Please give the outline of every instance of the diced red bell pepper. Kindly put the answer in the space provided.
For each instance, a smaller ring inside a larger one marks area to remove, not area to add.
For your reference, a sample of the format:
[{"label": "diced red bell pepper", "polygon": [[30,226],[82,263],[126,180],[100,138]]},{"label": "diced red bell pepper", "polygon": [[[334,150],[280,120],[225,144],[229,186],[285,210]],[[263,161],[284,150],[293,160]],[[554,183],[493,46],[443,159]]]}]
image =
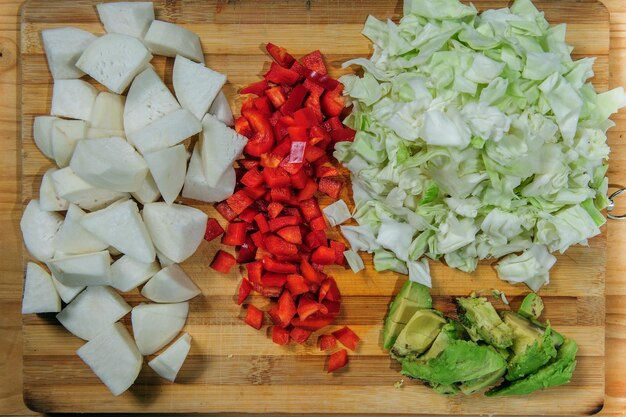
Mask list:
[{"label": "diced red bell pepper", "polygon": [[272,188],[277,187],[285,187],[290,185],[291,181],[289,175],[285,170],[279,167],[273,168],[267,168],[263,169],[263,176],[268,187]]},{"label": "diced red bell pepper", "polygon": [[254,94],[258,96],[262,96],[264,93],[269,87],[267,80],[262,80],[260,81],[247,86],[240,90],[240,94]]},{"label": "diced red bell pepper", "polygon": [[250,293],[252,289],[252,285],[250,283],[247,279],[243,278],[239,287],[237,299],[237,304],[240,305],[243,303]]},{"label": "diced red bell pepper", "polygon": [[303,276],[296,274],[292,274],[287,277],[286,287],[289,291],[293,297],[304,293],[309,292],[309,286]]},{"label": "diced red bell pepper", "polygon": [[232,209],[235,213],[240,214],[248,207],[254,202],[244,191],[241,190],[236,192],[226,200],[228,204]]},{"label": "diced red bell pepper", "polygon": [[300,264],[300,270],[305,279],[310,282],[318,285],[322,283],[323,277],[312,266],[304,257]]},{"label": "diced red bell pepper", "polygon": [[317,182],[309,178],[306,183],[304,187],[298,192],[297,197],[299,201],[307,200],[311,199],[315,194],[315,193],[318,189],[318,185]]},{"label": "diced red bell pepper", "polygon": [[305,238],[305,242],[308,248],[311,250],[315,249],[321,246],[327,246],[327,239],[324,231],[315,231],[315,230],[308,233]]},{"label": "diced red bell pepper", "polygon": [[325,155],[325,151],[317,146],[312,146],[312,145],[306,147],[304,156],[306,161],[311,162],[313,162],[319,159],[323,156]]},{"label": "diced red bell pepper", "polygon": [[248,305],[245,319],[245,323],[258,330],[262,327],[263,319],[263,312],[254,306],[252,305]]},{"label": "diced red bell pepper", "polygon": [[236,246],[243,245],[245,241],[246,235],[246,223],[242,222],[231,222],[228,226],[225,234],[222,240],[223,244],[231,246]]},{"label": "diced red bell pepper", "polygon": [[288,134],[288,127],[280,118],[274,126],[274,130],[275,140],[279,141],[285,138]]},{"label": "diced red bell pepper", "polygon": [[310,129],[310,133],[309,144],[312,145],[317,145],[321,149],[325,149],[332,140],[330,135],[323,127],[319,126],[315,126]]},{"label": "diced red bell pepper", "polygon": [[295,226],[288,226],[281,229],[276,232],[279,236],[283,238],[287,242],[299,245],[302,244],[302,236],[301,231],[299,226],[293,225]]},{"label": "diced red bell pepper", "polygon": [[[255,108],[265,115],[272,126],[276,123],[271,124],[271,117],[274,111],[273,106],[267,96],[263,96],[261,97],[257,97],[254,101]],[[277,117],[276,120],[277,122]]]},{"label": "diced red bell pepper", "polygon": [[247,236],[244,244],[239,247],[236,259],[238,263],[246,263],[254,261],[257,253],[257,248],[250,236]]},{"label": "diced red bell pepper", "polygon": [[264,256],[262,261],[264,269],[267,271],[282,274],[295,274],[297,271],[297,267],[293,264],[284,262],[280,262],[268,256]]},{"label": "diced red bell pepper", "polygon": [[321,335],[318,339],[320,347],[320,350],[323,351],[333,349],[337,346],[337,341],[335,337],[331,334],[324,334],[326,335]]},{"label": "diced red bell pepper", "polygon": [[303,81],[303,86],[309,90],[310,94],[310,96],[316,97],[319,99],[325,91],[323,87],[318,84],[307,78]]},{"label": "diced red bell pepper", "polygon": [[335,352],[329,356],[328,369],[328,374],[344,367],[348,364],[348,353],[346,349],[342,349],[336,352]]},{"label": "diced red bell pepper", "polygon": [[318,120],[316,115],[314,111],[309,107],[304,107],[294,112],[293,116],[296,123],[296,126],[300,126],[308,128],[318,125]]},{"label": "diced red bell pepper", "polygon": [[314,250],[311,256],[311,261],[317,263],[321,265],[329,265],[335,263],[336,255],[334,249],[324,246],[320,246]]},{"label": "diced red bell pepper", "polygon": [[335,116],[336,117],[330,117],[327,121],[328,124],[330,128],[330,131],[344,128],[344,126],[339,117]]},{"label": "diced red bell pepper", "polygon": [[312,230],[320,230],[322,231],[327,229],[327,225],[323,215],[318,217],[310,221],[309,224]]},{"label": "diced red bell pepper", "polygon": [[327,308],[322,304],[315,301],[314,299],[307,295],[303,295],[300,299],[298,305],[297,311],[299,316],[302,320],[306,320],[310,316],[315,313],[319,312],[323,314],[327,314],[328,312]]},{"label": "diced red bell pepper", "polygon": [[301,108],[304,101],[308,92],[306,88],[300,84],[297,84],[294,88],[289,95],[285,103],[281,106],[280,111],[285,115],[291,115],[297,110]]},{"label": "diced red bell pepper", "polygon": [[260,156],[260,165],[265,168],[275,168],[279,166],[282,160],[281,157],[278,156],[268,152],[269,153],[265,153]]},{"label": "diced red bell pepper", "polygon": [[258,212],[255,208],[249,207],[248,207],[239,215],[239,219],[249,224],[252,223],[253,220],[255,216]]},{"label": "diced red bell pepper", "polygon": [[277,202],[270,202],[268,206],[268,214],[271,219],[275,218],[283,211],[284,207],[283,205]]},{"label": "diced red bell pepper", "polygon": [[346,141],[353,142],[355,138],[356,131],[350,128],[346,127],[341,128],[332,130],[330,134],[334,142],[342,142]]},{"label": "diced red bell pepper", "polygon": [[271,56],[277,63],[283,67],[288,68],[295,62],[295,58],[287,52],[288,51],[284,48],[271,43],[266,44],[266,49]]},{"label": "diced red bell pepper", "polygon": [[263,250],[267,250],[263,236],[263,233],[260,231],[253,233],[250,236],[256,247],[259,248]]},{"label": "diced red bell pepper", "polygon": [[229,273],[230,269],[237,263],[234,257],[230,253],[220,250],[219,249],[210,266],[213,269],[219,272],[224,273]]},{"label": "diced red bell pepper", "polygon": [[266,233],[270,231],[268,222],[263,214],[264,213],[257,213],[259,214],[255,215],[254,219],[261,233]]},{"label": "diced red bell pepper", "polygon": [[340,329],[333,332],[332,333],[343,345],[353,351],[355,351],[358,344],[360,340],[359,336],[346,326]]},{"label": "diced red bell pepper", "polygon": [[291,144],[288,162],[291,164],[298,164],[304,162],[304,155],[307,143],[305,139],[305,141],[295,141],[291,142]]},{"label": "diced red bell pepper", "polygon": [[323,60],[322,53],[318,50],[316,50],[301,58],[301,62],[305,67],[318,73],[323,75],[327,75],[327,70]]},{"label": "diced red bell pepper", "polygon": [[316,125],[322,124],[324,117],[321,108],[320,97],[312,94],[305,100],[304,107],[308,109],[315,115],[316,121]]},{"label": "diced red bell pepper", "polygon": [[282,158],[290,154],[292,145],[291,139],[289,138],[285,138],[272,150],[272,154]]},{"label": "diced red bell pepper", "polygon": [[237,217],[237,213],[235,213],[225,200],[215,205],[216,210],[228,221],[232,221],[233,220]]},{"label": "diced red bell pepper", "polygon": [[288,291],[284,291],[281,295],[278,301],[277,307],[278,307],[277,315],[279,320],[278,324],[284,327],[288,326],[295,315],[297,311],[295,303],[292,296]]},{"label": "diced red bell pepper", "polygon": [[308,339],[312,333],[313,332],[308,330],[301,328],[296,327],[291,330],[290,335],[292,340],[299,344],[304,344]]},{"label": "diced red bell pepper", "polygon": [[331,165],[327,164],[323,164],[316,167],[316,177],[318,178],[329,177],[334,177],[339,175],[337,168],[336,168]]},{"label": "diced red bell pepper", "polygon": [[291,66],[293,70],[302,76],[307,78],[321,86],[327,90],[332,90],[336,88],[340,83],[336,80],[329,76],[325,74],[320,73],[305,67],[304,65],[296,65],[297,61]]},{"label": "diced red bell pepper", "polygon": [[275,325],[276,326],[272,326],[272,341],[278,345],[285,346],[289,344],[290,340],[290,331],[283,327]]},{"label": "diced red bell pepper", "polygon": [[[275,111],[268,117],[269,123],[270,121],[271,126],[275,127],[279,120],[282,115],[279,111]],[[277,142],[278,142],[278,138],[275,138]],[[276,87],[279,88],[281,87]],[[268,99],[269,101],[269,96]]]},{"label": "diced red bell pepper", "polygon": [[324,154],[324,155],[315,161],[313,162],[313,166],[316,167],[328,164],[330,163],[330,157],[327,155],[329,154]]},{"label": "diced red bell pepper", "polygon": [[271,63],[270,68],[264,76],[265,80],[272,82],[276,84],[281,84],[292,85],[296,83],[300,78],[300,74],[288,68],[283,67],[275,63]]},{"label": "diced red bell pepper", "polygon": [[320,179],[319,184],[319,191],[328,195],[334,198],[338,198],[342,187],[343,186],[343,182],[339,180],[332,178],[325,177]]},{"label": "diced red bell pepper", "polygon": [[287,226],[294,226],[300,224],[299,219],[295,216],[281,216],[274,219],[269,220],[269,225],[271,232],[275,232]]},{"label": "diced red bell pepper", "polygon": [[287,278],[287,274],[283,274],[271,272],[267,272],[262,275],[261,280],[261,285],[265,287],[282,287],[285,285]]},{"label": "diced red bell pepper", "polygon": [[265,186],[258,186],[256,187],[245,187],[241,190],[249,197],[254,200],[257,200],[261,198],[265,195],[266,191],[264,187]]},{"label": "diced red bell pepper", "polygon": [[318,297],[318,302],[322,302],[326,299],[330,301],[337,302],[341,302],[341,295],[335,280],[331,277],[329,277],[320,285]]},{"label": "diced red bell pepper", "polygon": [[251,170],[257,168],[259,165],[259,161],[254,159],[242,159],[237,161],[245,170]]},{"label": "diced red bell pepper", "polygon": [[304,126],[295,125],[288,128],[287,129],[289,136],[292,141],[299,142],[305,142],[307,141],[309,137],[308,132],[308,127]]},{"label": "diced red bell pepper", "polygon": [[[296,189],[303,189],[306,185],[309,179],[309,178],[304,169],[299,169],[296,173],[292,174],[290,179],[291,183],[292,186]],[[317,186],[316,184],[316,188],[317,190]]]},{"label": "diced red bell pepper", "polygon": [[307,200],[301,201],[300,205],[300,209],[302,213],[305,220],[310,221],[315,218],[322,216],[322,212],[319,206],[317,201],[314,199],[309,199]]},{"label": "diced red bell pepper", "polygon": [[253,262],[246,264],[248,279],[251,283],[261,284],[261,278],[263,270],[262,262]]},{"label": "diced red bell pepper", "polygon": [[270,253],[274,255],[283,255],[288,256],[297,254],[298,250],[297,246],[286,241],[279,237],[275,235],[268,234],[268,235],[264,237],[265,246]]},{"label": "diced red bell pepper", "polygon": [[264,179],[261,173],[258,169],[252,168],[245,173],[241,179],[241,183],[249,187],[257,187],[263,185]]},{"label": "diced red bell pepper", "polygon": [[300,328],[312,331],[316,331],[330,324],[334,321],[335,317],[330,315],[315,314],[302,321],[298,316],[291,320],[291,324],[296,328]]},{"label": "diced red bell pepper", "polygon": [[273,129],[266,116],[257,110],[249,109],[251,110],[242,111],[243,116],[247,119],[250,125],[255,133],[245,146],[244,151],[249,155],[258,157],[265,153],[269,152],[275,143]]},{"label": "diced red bell pepper", "polygon": [[330,243],[330,247],[334,250],[336,255],[335,262],[338,265],[344,265],[344,253],[346,249],[346,245],[342,242],[331,240]]},{"label": "diced red bell pepper", "polygon": [[224,230],[217,220],[214,218],[209,218],[207,222],[204,238],[206,241],[211,241],[223,234]]},{"label": "diced red bell pepper", "polygon": [[283,291],[283,287],[274,287],[264,286],[260,284],[258,284],[252,283],[253,289],[258,293],[265,297],[270,298],[276,298],[280,296]]},{"label": "diced red bell pepper", "polygon": [[301,213],[297,207],[286,207],[284,210],[285,215],[290,216],[295,216],[300,224],[303,220]]},{"label": "diced red bell pepper", "polygon": [[332,91],[327,91],[322,95],[321,100],[321,108],[325,116],[330,117],[335,117],[340,115],[343,110],[345,106],[344,99],[342,93],[344,86],[340,85]]},{"label": "diced red bell pepper", "polygon": [[[294,175],[299,172],[302,168],[304,164],[302,162],[298,163],[290,163],[288,159],[292,156],[288,156],[283,159],[283,160],[279,166],[285,170],[288,174],[293,175]],[[295,142],[293,143],[297,143],[299,142]]]},{"label": "diced red bell pepper", "polygon": [[279,109],[286,100],[286,97],[281,87],[274,87],[265,91],[266,95],[271,102],[274,108]]},{"label": "diced red bell pepper", "polygon": [[332,301],[328,299],[326,299],[321,302],[327,307],[328,312],[328,316],[336,317],[340,312],[341,302],[339,301]]},{"label": "diced red bell pepper", "polygon": [[287,187],[275,187],[270,190],[270,199],[274,202],[290,203],[294,198],[291,187],[285,186]]},{"label": "diced red bell pepper", "polygon": [[253,137],[254,133],[247,119],[242,116],[235,119],[234,125],[235,123],[235,131],[240,134],[248,138],[249,138]]}]

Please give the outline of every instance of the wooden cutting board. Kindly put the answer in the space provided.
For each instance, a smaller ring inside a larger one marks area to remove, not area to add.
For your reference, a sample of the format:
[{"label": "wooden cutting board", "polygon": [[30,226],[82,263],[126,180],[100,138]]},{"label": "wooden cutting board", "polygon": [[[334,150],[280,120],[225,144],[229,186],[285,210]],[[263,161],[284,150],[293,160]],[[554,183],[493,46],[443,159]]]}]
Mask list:
[{"label": "wooden cutting board", "polygon": [[[271,342],[266,326],[259,333],[242,322],[242,311],[233,300],[242,273],[238,270],[227,276],[213,272],[208,266],[219,245],[203,242],[196,254],[182,265],[202,289],[202,295],[192,300],[186,331],[193,335],[192,349],[175,385],[163,381],[145,364],[136,384],[121,397],[113,397],[74,353],[84,342],[65,331],[52,315],[25,316],[23,320],[24,346],[24,400],[30,408],[44,412],[183,412],[330,413],[575,415],[597,413],[604,402],[604,320],[605,314],[604,281],[606,238],[605,234],[590,241],[590,247],[576,247],[559,257],[550,285],[541,291],[546,304],[545,315],[560,332],[575,339],[580,346],[578,367],[570,384],[526,397],[489,399],[481,396],[447,398],[409,380],[399,389],[393,384],[401,379],[399,368],[380,347],[382,321],[390,301],[407,277],[393,273],[375,273],[371,267],[371,257],[364,257],[368,268],[359,274],[337,267],[331,270],[344,296],[344,307],[335,325],[350,325],[364,340],[345,370],[329,376],[324,371],[326,356],[316,347],[317,333],[303,346],[278,347]],[[402,2],[386,0],[334,1],[242,1],[156,0],[157,18],[180,24],[200,35],[208,66],[229,76],[226,92],[235,110],[241,103],[235,92],[242,86],[257,80],[270,64],[262,45],[270,41],[286,47],[297,57],[319,47],[335,76],[350,70],[340,70],[340,64],[348,58],[370,54],[370,46],[360,32],[367,14],[397,20],[402,14]],[[32,117],[49,113],[52,84],[41,45],[40,30],[53,27],[76,26],[98,34],[103,33],[92,1],[51,2],[46,0],[29,0],[22,9],[21,46],[22,102],[22,187],[23,203],[37,195],[42,173],[52,165],[37,150],[32,139]],[[552,23],[568,23],[568,40],[575,48],[576,58],[597,55],[595,85],[600,90],[608,89],[609,14],[599,2],[574,0],[537,3]],[[527,289],[523,286],[512,286],[498,280],[491,265],[484,263],[472,274],[458,272],[438,263],[431,263],[436,308],[453,313],[453,298],[475,290],[502,289],[516,308]],[[172,60],[156,57],[152,63],[171,85]],[[507,1],[475,1],[479,9],[507,6]],[[137,290],[124,296],[132,306],[143,301]],[[211,205],[187,202],[218,218]],[[252,295],[250,302],[262,308],[269,306],[265,299]]]}]

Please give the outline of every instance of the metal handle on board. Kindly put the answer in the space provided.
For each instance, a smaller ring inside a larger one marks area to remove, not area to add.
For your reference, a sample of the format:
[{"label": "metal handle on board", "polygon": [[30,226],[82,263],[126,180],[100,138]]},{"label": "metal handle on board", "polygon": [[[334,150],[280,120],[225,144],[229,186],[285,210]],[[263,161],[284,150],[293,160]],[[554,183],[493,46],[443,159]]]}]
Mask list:
[{"label": "metal handle on board", "polygon": [[624,192],[626,192],[626,188],[622,188],[614,192],[608,197],[609,201],[609,205],[607,207],[607,216],[609,219],[616,220],[626,220],[626,214],[624,215],[612,215],[611,213],[614,209],[615,208],[615,204],[614,199]]}]

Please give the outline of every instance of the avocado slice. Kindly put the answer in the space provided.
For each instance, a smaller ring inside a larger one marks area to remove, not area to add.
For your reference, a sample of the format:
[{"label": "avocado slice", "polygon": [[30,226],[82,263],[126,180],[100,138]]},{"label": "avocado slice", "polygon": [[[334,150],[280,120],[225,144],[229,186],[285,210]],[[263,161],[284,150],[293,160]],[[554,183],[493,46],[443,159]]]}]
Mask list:
[{"label": "avocado slice", "polygon": [[[554,346],[557,348],[562,345],[565,339],[562,335],[555,330],[551,328],[550,335],[552,339]],[[541,329],[546,330],[549,325],[550,327],[550,323],[548,320],[547,324],[542,323],[537,320],[537,319],[532,318],[528,320],[535,326]]]},{"label": "avocado slice", "polygon": [[541,315],[544,309],[544,305],[541,297],[536,294],[531,292],[524,299],[519,307],[518,312],[521,316],[527,319],[538,319]]},{"label": "avocado slice", "polygon": [[442,327],[440,332],[432,344],[429,350],[421,356],[418,359],[424,362],[435,358],[454,340],[461,340],[463,332],[462,326],[457,321],[452,321],[447,323]]},{"label": "avocado slice", "polygon": [[530,394],[535,391],[568,383],[575,369],[577,363],[575,359],[578,348],[577,343],[570,339],[565,339],[563,343],[558,350],[556,358],[553,362],[546,365],[533,374],[511,383],[499,386],[487,392],[485,396],[520,395]]},{"label": "avocado slice", "polygon": [[441,328],[446,324],[446,319],[442,317],[440,313],[434,310],[428,309],[423,309],[416,312],[399,334],[391,350],[392,356],[396,358],[402,358],[410,354],[418,356],[427,350],[431,345],[440,332]]},{"label": "avocado slice", "polygon": [[502,368],[495,371],[482,377],[472,380],[464,382],[458,386],[461,392],[466,395],[470,395],[485,388],[490,387],[494,385],[503,377],[506,372],[506,367],[502,367]]},{"label": "avocado slice", "polygon": [[551,329],[549,325],[545,330],[533,325],[532,323],[521,316],[511,311],[504,311],[502,315],[504,322],[512,329],[514,338],[512,348],[514,355],[509,361],[506,379],[511,381],[519,379],[538,370],[556,356],[557,352],[551,336]]},{"label": "avocado slice", "polygon": [[470,298],[456,298],[461,311],[461,321],[466,328],[472,340],[479,338],[483,340],[497,348],[507,348],[513,344],[513,334],[510,328],[503,322],[491,303],[485,297]]},{"label": "avocado slice", "polygon": [[432,309],[432,299],[430,293],[429,288],[425,286],[412,281],[407,280],[394,300],[390,305],[383,329],[383,345],[385,349],[391,349],[401,331],[418,309]]}]

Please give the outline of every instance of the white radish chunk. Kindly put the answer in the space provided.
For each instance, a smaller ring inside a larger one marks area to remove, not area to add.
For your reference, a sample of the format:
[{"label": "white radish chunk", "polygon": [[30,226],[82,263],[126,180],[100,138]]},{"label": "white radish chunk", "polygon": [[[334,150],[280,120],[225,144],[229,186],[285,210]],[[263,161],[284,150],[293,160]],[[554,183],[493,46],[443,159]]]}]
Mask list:
[{"label": "white radish chunk", "polygon": [[170,23],[158,20],[154,20],[151,24],[143,40],[153,54],[171,57],[179,55],[197,62],[204,63],[204,57],[198,35],[180,26]]},{"label": "white radish chunk", "polygon": [[187,152],[183,144],[149,153],[144,156],[147,163],[151,174],[162,196],[167,204],[172,204],[178,196],[184,184],[187,165]]},{"label": "white radish chunk", "polygon": [[107,92],[100,92],[95,100],[90,119],[90,127],[114,130],[123,130],[124,128],[123,122],[124,104],[125,100],[124,96]]},{"label": "white radish chunk", "polygon": [[219,120],[228,126],[234,126],[234,119],[233,114],[228,100],[223,92],[224,91],[220,91],[209,109],[209,113],[215,116]]},{"label": "white radish chunk", "polygon": [[195,252],[203,239],[208,217],[204,212],[192,207],[176,204],[170,205],[160,202],[145,205],[143,211],[143,217],[155,247],[165,256],[177,263],[181,263]]},{"label": "white radish chunk", "polygon": [[132,200],[127,200],[118,202],[98,211],[93,212],[82,217],[81,224],[84,228],[103,241],[114,247],[123,253],[141,262],[150,263],[155,260],[156,253],[149,234],[140,214],[136,203]]},{"label": "white radish chunk", "polygon": [[72,79],[73,80],[57,80],[54,82],[51,108],[51,115],[82,120],[89,121],[94,103],[98,93],[97,89],[85,81]]},{"label": "white radish chunk", "polygon": [[93,128],[89,127],[87,131],[85,139],[93,139],[106,138],[115,137],[126,138],[125,131],[123,130],[117,130],[102,128]]},{"label": "white radish chunk", "polygon": [[81,56],[76,65],[83,71],[115,93],[120,94],[126,89],[134,77],[145,68],[153,57],[140,40],[131,36],[113,33],[109,33],[92,42]]},{"label": "white radish chunk", "polygon": [[95,187],[78,177],[70,167],[66,167],[57,171],[52,174],[53,183],[58,196],[68,201],[77,205],[84,210],[97,210],[104,207],[117,200],[128,198],[129,194],[104,189]]},{"label": "white radish chunk", "polygon": [[141,294],[145,297],[153,301],[160,303],[172,303],[186,301],[200,294],[200,290],[192,280],[178,264],[174,264],[164,268],[153,276],[142,289]]},{"label": "white radish chunk", "polygon": [[77,355],[84,361],[100,380],[104,383],[114,396],[118,396],[127,390],[136,380],[142,367],[143,359],[132,337],[122,323],[115,323],[106,327],[94,338],[77,350]]},{"label": "white radish chunk", "polygon": [[177,55],[175,61],[173,69],[173,85],[176,96],[183,108],[188,109],[198,120],[202,119],[226,82],[226,76],[200,64],[194,62],[180,55]]},{"label": "white radish chunk", "polygon": [[156,261],[149,263],[140,262],[126,255],[124,255],[111,265],[111,286],[123,292],[131,291],[147,281],[155,274],[159,271],[159,265]]},{"label": "white radish chunk", "polygon": [[110,281],[110,265],[111,259],[108,251],[102,251],[93,253],[76,255],[68,255],[61,257],[56,257],[48,262],[48,266],[55,278],[65,285],[74,287],[98,285],[108,285]]},{"label": "white radish chunk", "polygon": [[149,171],[142,184],[138,190],[132,193],[132,196],[139,202],[143,205],[157,201],[160,197],[160,193],[153,177]]},{"label": "white radish chunk", "polygon": [[55,168],[52,168],[44,173],[40,187],[40,191],[39,200],[41,209],[47,211],[63,211],[68,209],[69,203],[65,200],[59,197],[56,193],[52,179],[52,174],[59,170]]},{"label": "white radish chunk", "polygon": [[81,226],[80,222],[86,213],[74,204],[70,204],[67,211],[65,219],[58,232],[54,242],[54,247],[57,252],[65,253],[69,255],[84,254],[102,251],[108,248],[108,244],[99,239]]},{"label": "white radish chunk", "polygon": [[24,293],[22,303],[22,314],[45,313],[61,311],[61,300],[54,285],[50,274],[38,265],[36,263],[28,262],[26,271]]},{"label": "white radish chunk", "polygon": [[89,286],[82,292],[56,316],[59,321],[66,329],[79,338],[86,340],[90,340],[94,338],[106,328],[120,319],[132,309],[118,293],[108,286]]},{"label": "white radish chunk", "polygon": [[55,287],[57,291],[63,302],[69,304],[80,292],[84,290],[85,286],[79,286],[75,287],[66,285],[62,283],[52,275],[51,277]]},{"label": "white radish chunk", "polygon": [[157,256],[159,263],[161,266],[162,267],[166,267],[175,264],[176,262],[168,258],[157,250]]},{"label": "white radish chunk", "polygon": [[208,183],[211,187],[217,187],[220,178],[239,156],[242,152],[248,140],[247,138],[239,134],[209,113],[202,120],[203,133],[201,139],[201,153],[203,170]]},{"label": "white radish chunk", "polygon": [[167,380],[174,382],[191,348],[191,336],[187,333],[185,333],[162,353],[158,356],[150,361],[148,364],[158,375]]},{"label": "white radish chunk", "polygon": [[234,167],[229,167],[220,178],[216,187],[211,187],[207,181],[202,167],[200,147],[199,145],[194,148],[189,165],[182,192],[183,198],[189,198],[205,202],[217,202],[225,200],[233,194],[236,182],[236,176]]},{"label": "white radish chunk", "polygon": [[52,159],[54,158],[52,147],[52,126],[55,121],[60,120],[59,118],[52,116],[35,116],[33,123],[33,138],[35,143],[38,148],[47,158]]},{"label": "white radish chunk", "polygon": [[140,188],[148,172],[148,167],[143,157],[137,153],[133,147],[124,139],[112,137],[95,139],[83,140],[77,144],[70,163],[72,170],[81,178],[94,186],[120,192],[133,192]]},{"label": "white radish chunk", "polygon": [[107,33],[117,33],[132,36],[138,38],[143,38],[151,23],[155,18],[153,4],[152,2],[117,2],[113,3],[101,3],[96,5],[99,17]]},{"label": "white radish chunk", "polygon": [[179,109],[168,114],[141,129],[131,133],[127,133],[128,140],[136,147],[138,151],[144,155],[148,153],[167,148],[175,145],[196,134],[202,130],[202,125],[198,119],[186,109]]},{"label": "white radish chunk", "polygon": [[52,75],[53,79],[76,79],[83,76],[85,73],[76,67],[76,62],[84,51],[91,43],[97,39],[95,35],[80,29],[72,27],[67,27],[63,28],[58,28],[42,30],[42,35],[43,45],[46,55],[49,69]]},{"label": "white radish chunk", "polygon": [[63,217],[57,213],[42,210],[37,199],[33,199],[28,204],[21,218],[20,225],[24,243],[29,253],[35,258],[43,262],[45,262],[53,258],[55,251],[53,243],[59,229],[63,221]]},{"label": "white radish chunk", "polygon": [[52,151],[55,161],[59,167],[63,168],[68,166],[76,146],[77,142],[85,138],[88,124],[84,121],[80,120],[66,120],[60,119],[53,122],[52,127],[51,135]]},{"label": "white radish chunk", "polygon": [[136,306],[132,309],[131,318],[134,337],[140,352],[144,355],[149,355],[155,353],[176,337],[183,327],[186,321],[189,307],[187,301],[182,303],[166,304],[141,304]]},{"label": "white radish chunk", "polygon": [[133,81],[128,92],[125,104],[123,117],[124,119],[124,129],[127,135],[143,128],[173,111],[181,108],[179,104],[162,80],[156,73],[153,68],[148,67],[138,75]]}]

